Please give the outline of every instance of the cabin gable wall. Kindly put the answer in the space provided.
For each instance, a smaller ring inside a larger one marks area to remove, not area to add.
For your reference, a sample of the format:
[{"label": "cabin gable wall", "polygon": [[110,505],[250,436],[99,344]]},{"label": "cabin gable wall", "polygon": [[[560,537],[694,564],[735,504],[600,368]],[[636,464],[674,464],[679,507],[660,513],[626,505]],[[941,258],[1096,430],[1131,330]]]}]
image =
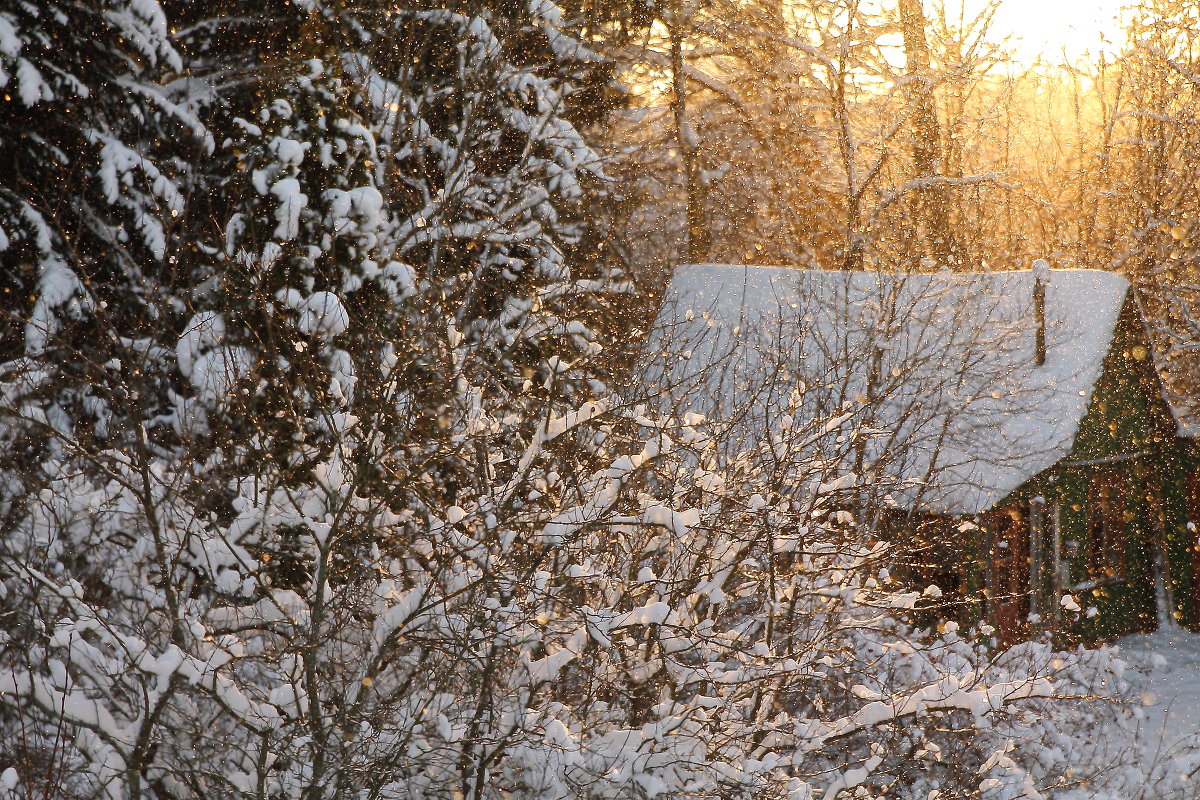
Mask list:
[{"label": "cabin gable wall", "polygon": [[[1018,507],[1037,511],[1030,517],[1040,522],[1030,544],[1033,605],[1045,625],[1093,641],[1156,628],[1159,592],[1165,593],[1176,619],[1187,626],[1200,627],[1193,589],[1193,538],[1187,529],[1188,476],[1199,465],[1197,448],[1179,440],[1162,394],[1144,328],[1132,301],[1126,303],[1070,455],[1018,489],[994,508]],[[1065,611],[1059,601],[1063,594],[1071,594],[1085,611],[1081,616]],[[986,575],[994,556],[981,548],[980,572]],[[1162,559],[1163,584],[1156,584],[1155,559]]]}]

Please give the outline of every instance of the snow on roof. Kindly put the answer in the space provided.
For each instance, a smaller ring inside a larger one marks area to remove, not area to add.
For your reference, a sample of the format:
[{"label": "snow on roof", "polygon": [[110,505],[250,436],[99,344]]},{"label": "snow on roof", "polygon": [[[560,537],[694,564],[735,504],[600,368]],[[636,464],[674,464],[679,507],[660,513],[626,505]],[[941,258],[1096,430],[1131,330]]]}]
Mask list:
[{"label": "snow on roof", "polygon": [[[793,416],[831,434],[826,440],[806,439],[813,456],[838,458],[844,471],[858,464],[879,485],[890,482],[889,496],[900,506],[962,515],[983,512],[1069,453],[1103,365],[1129,285],[1118,274],[1086,270],[1041,270],[1045,286],[1046,363],[1037,365],[1033,271],[912,274],[799,270],[790,268],[701,264],[677,269],[651,339],[647,380],[678,410],[694,411],[724,419],[736,415],[742,430],[776,431],[781,408],[792,402]],[[868,443],[856,450],[847,443],[866,433]]]}]

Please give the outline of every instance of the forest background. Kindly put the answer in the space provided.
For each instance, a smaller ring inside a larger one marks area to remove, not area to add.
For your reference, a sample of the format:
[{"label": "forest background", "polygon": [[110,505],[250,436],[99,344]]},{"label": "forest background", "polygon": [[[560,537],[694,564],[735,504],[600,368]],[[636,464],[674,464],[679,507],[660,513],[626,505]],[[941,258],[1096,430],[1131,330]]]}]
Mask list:
[{"label": "forest background", "polygon": [[988,32],[996,3],[967,16],[950,3],[770,2],[563,3],[468,0],[435,4],[340,1],[4,0],[0,5],[0,309],[0,797],[147,798],[984,797],[1187,797],[1188,777],[1138,743],[1099,753],[1095,725],[1137,726],[1125,665],[1110,648],[1061,650],[1049,639],[999,648],[986,625],[917,624],[936,593],[895,578],[907,555],[848,510],[865,482],[837,456],[865,436],[862,408],[788,421],[770,435],[730,444],[719,421],[667,413],[627,383],[674,265],[709,260],[831,269],[974,270],[1024,267],[1034,258],[1125,273],[1177,348],[1168,358],[1178,380],[1192,373],[1195,292],[1200,9],[1190,2],[1147,0],[1128,11],[1125,44],[1068,64],[1017,64]]}]

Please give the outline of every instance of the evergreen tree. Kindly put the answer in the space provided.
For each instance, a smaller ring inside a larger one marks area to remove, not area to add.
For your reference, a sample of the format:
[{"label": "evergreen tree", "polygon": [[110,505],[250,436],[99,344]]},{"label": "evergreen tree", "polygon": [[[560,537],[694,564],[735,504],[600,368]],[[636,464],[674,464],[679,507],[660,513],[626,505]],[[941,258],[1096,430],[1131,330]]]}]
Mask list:
[{"label": "evergreen tree", "polygon": [[73,451],[127,446],[138,439],[136,420],[149,420],[165,412],[170,379],[162,370],[156,352],[179,290],[189,281],[171,251],[171,232],[187,208],[186,179],[192,160],[212,150],[213,140],[189,108],[188,98],[169,82],[182,68],[181,58],[171,43],[165,14],[155,0],[86,0],[82,2],[10,2],[0,5],[0,148],[7,166],[0,177],[0,399],[8,412],[0,422],[0,470],[4,513],[19,513],[21,497],[37,491],[46,474],[45,464]]},{"label": "evergreen tree", "polygon": [[[545,546],[541,525],[582,501],[562,493],[561,478],[586,458],[545,456],[541,445],[571,428],[554,422],[579,400],[604,390],[585,361],[599,350],[590,326],[606,276],[572,269],[568,253],[580,237],[580,183],[596,161],[567,114],[576,99],[567,76],[606,66],[559,30],[556,8],[385,10],[307,5],[299,9],[299,56],[258,65],[251,91],[215,80],[217,59],[200,60],[183,82],[220,143],[214,158],[190,172],[188,187],[207,216],[223,215],[216,235],[203,234],[212,221],[189,218],[178,290],[152,304],[157,325],[137,339],[126,318],[94,314],[84,342],[57,324],[45,327],[43,359],[66,364],[69,347],[99,359],[110,340],[139,360],[102,359],[137,399],[108,418],[120,446],[49,418],[39,426],[48,456],[33,481],[27,464],[13,460],[5,500],[14,533],[3,544],[21,614],[6,619],[6,726],[15,760],[44,767],[25,771],[73,796],[141,797],[144,792],[337,796],[368,787],[403,797],[452,783],[477,795],[486,785],[487,763],[535,733],[495,726],[507,674],[521,663],[506,634],[555,551]],[[45,282],[38,303],[85,315],[103,306],[85,282],[64,271],[61,285]],[[6,384],[6,433],[29,429],[24,375]],[[442,743],[433,754],[410,748],[432,730]],[[391,607],[401,591],[417,592],[407,615]],[[132,257],[115,275],[129,281],[146,257]],[[406,717],[432,703],[442,715],[415,723]],[[84,732],[66,744],[55,738],[64,725]],[[489,643],[479,658],[463,658],[475,641]],[[194,48],[204,33],[194,27],[185,33]]]},{"label": "evergreen tree", "polygon": [[169,40],[166,17],[156,1],[90,0],[86,2],[10,2],[0,9],[0,86],[3,90],[0,134],[9,167],[0,178],[0,250],[5,266],[3,287],[9,295],[5,323],[16,336],[3,336],[7,356],[21,346],[23,328],[14,320],[32,317],[47,330],[30,330],[26,346],[35,350],[44,338],[55,333],[50,306],[30,313],[28,297],[40,295],[39,282],[63,288],[73,280],[64,269],[83,282],[94,299],[129,304],[134,315],[138,301],[126,295],[150,292],[172,279],[167,259],[169,228],[185,209],[179,181],[189,157],[212,143],[198,121],[158,77],[181,70],[181,58]]}]

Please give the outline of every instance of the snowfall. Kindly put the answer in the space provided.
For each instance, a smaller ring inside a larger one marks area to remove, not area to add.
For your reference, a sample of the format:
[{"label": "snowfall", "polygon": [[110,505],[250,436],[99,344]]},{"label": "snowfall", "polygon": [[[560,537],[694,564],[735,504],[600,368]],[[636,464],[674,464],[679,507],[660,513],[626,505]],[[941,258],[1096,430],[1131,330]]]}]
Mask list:
[{"label": "snowfall", "polygon": [[[1134,679],[1139,685],[1141,706],[1134,711],[1139,723],[1135,735],[1148,742],[1163,771],[1175,771],[1177,776],[1186,777],[1196,785],[1196,794],[1200,797],[1200,635],[1175,627],[1164,627],[1152,634],[1139,634],[1122,638],[1116,642],[1122,658],[1134,668]],[[1132,744],[1128,739],[1130,732],[1098,731],[1095,741],[1098,754],[1119,752]],[[1147,792],[1148,799],[1155,797],[1152,789]]]}]

